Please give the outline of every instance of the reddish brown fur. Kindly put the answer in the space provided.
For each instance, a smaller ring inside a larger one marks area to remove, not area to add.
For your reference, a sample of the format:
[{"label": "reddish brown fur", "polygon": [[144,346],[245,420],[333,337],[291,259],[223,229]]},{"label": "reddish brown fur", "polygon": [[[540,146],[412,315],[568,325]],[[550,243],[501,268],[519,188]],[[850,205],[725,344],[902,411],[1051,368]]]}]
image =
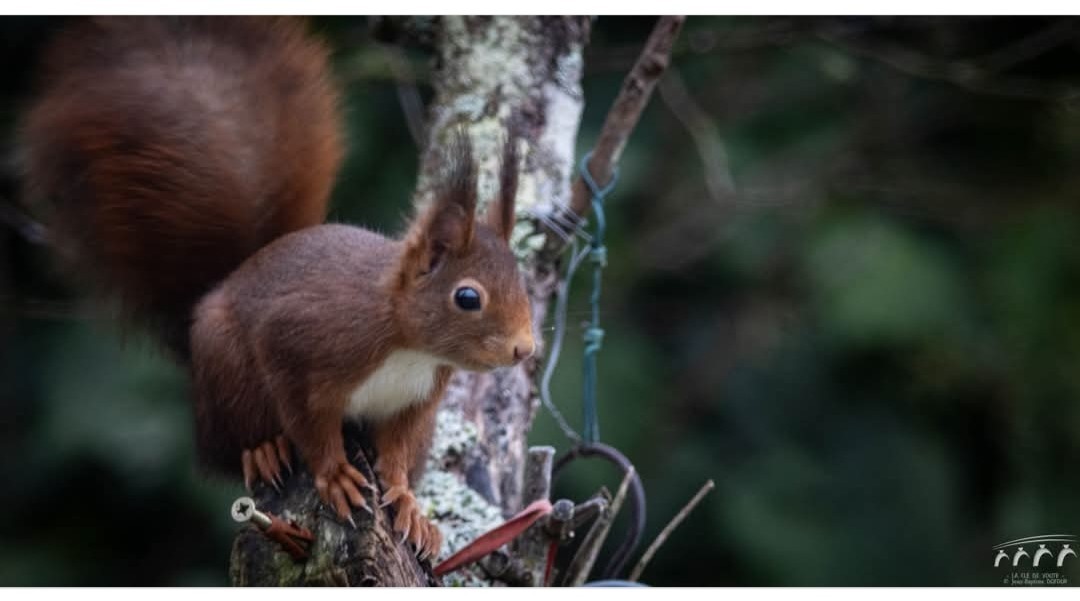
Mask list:
[{"label": "reddish brown fur", "polygon": [[[345,458],[341,427],[350,395],[400,349],[439,359],[431,392],[374,423],[377,471],[398,513],[394,524],[428,554],[438,547],[439,533],[420,515],[408,487],[430,443],[436,406],[455,367],[486,369],[514,363],[533,351],[529,304],[515,259],[506,242],[513,223],[517,160],[512,140],[507,143],[499,196],[486,223],[476,220],[476,168],[466,136],[460,133],[450,148],[451,173],[400,241],[344,224],[318,226],[341,154],[335,94],[327,73],[325,48],[304,37],[300,25],[288,20],[221,19],[119,19],[96,19],[65,34],[50,54],[44,97],[32,110],[26,125],[31,193],[54,200],[72,238],[103,275],[107,285],[141,318],[157,326],[174,349],[190,351],[198,449],[203,463],[227,474],[257,468],[264,479],[274,479],[279,468],[271,450],[282,432],[311,470],[320,493],[343,516],[366,503],[357,489],[366,483]],[[463,281],[481,290],[483,308],[467,312],[454,305],[453,292]]]},{"label": "reddish brown fur", "polygon": [[[485,343],[485,338],[531,333],[528,302],[513,255],[495,231],[481,223],[459,224],[458,233],[473,229],[473,241],[432,236],[432,224],[450,216],[474,223],[474,217],[462,211],[461,202],[472,202],[451,187],[417,220],[404,241],[391,240],[361,228],[328,224],[287,235],[259,251],[200,304],[192,336],[199,415],[208,433],[240,428],[244,430],[221,440],[227,445],[207,458],[224,469],[236,470],[236,453],[284,429],[313,464],[341,446],[325,428],[339,429],[346,398],[394,349],[407,348],[425,351],[466,367],[487,368],[514,363],[506,344],[498,347]],[[454,307],[451,292],[463,277],[475,278],[489,293],[486,310],[469,314]],[[333,414],[324,425],[314,405],[332,404]],[[433,271],[430,258],[441,253]],[[208,424],[220,419],[220,427]]]},{"label": "reddish brown fur", "polygon": [[54,205],[59,242],[139,319],[149,321],[182,358],[186,353],[191,310],[198,299],[258,249],[279,235],[323,222],[330,189],[342,155],[336,93],[327,68],[328,49],[304,34],[303,22],[285,19],[231,18],[114,18],[83,20],[60,35],[45,56],[41,96],[27,116],[23,130],[27,159],[27,193],[33,200]]},{"label": "reddish brown fur", "polygon": [[441,533],[424,519],[409,488],[420,475],[433,434],[438,404],[452,375],[451,367],[442,367],[439,371],[433,393],[427,401],[412,406],[380,425],[375,434],[375,443],[378,453],[375,469],[383,483],[387,500],[396,501],[398,508],[394,526],[396,531],[407,531],[419,534],[420,544],[426,545],[431,555],[437,553],[441,543]]},{"label": "reddish brown fur", "polygon": [[[364,229],[341,225],[323,225],[284,236],[256,253],[200,304],[192,335],[199,445],[206,461],[223,470],[236,471],[239,453],[284,432],[316,475],[322,474],[333,485],[345,460],[341,426],[348,397],[395,349],[414,349],[446,358],[429,398],[374,426],[379,474],[405,521],[418,520],[414,531],[425,532],[420,542],[430,545],[437,532],[419,520],[408,486],[410,471],[415,477],[431,435],[433,414],[451,373],[450,363],[472,369],[487,369],[516,362],[511,348],[525,337],[531,354],[532,337],[528,299],[514,257],[501,235],[466,210],[476,199],[461,186],[475,184],[475,178],[453,176],[430,207],[417,218],[403,241],[388,239]],[[486,307],[480,312],[464,312],[454,306],[451,294],[463,277],[472,279],[486,290]],[[469,155],[455,157],[456,169],[475,170]],[[514,191],[505,191],[492,211],[502,211],[504,202],[513,203]],[[468,146],[458,144],[454,151],[468,153]]]}]

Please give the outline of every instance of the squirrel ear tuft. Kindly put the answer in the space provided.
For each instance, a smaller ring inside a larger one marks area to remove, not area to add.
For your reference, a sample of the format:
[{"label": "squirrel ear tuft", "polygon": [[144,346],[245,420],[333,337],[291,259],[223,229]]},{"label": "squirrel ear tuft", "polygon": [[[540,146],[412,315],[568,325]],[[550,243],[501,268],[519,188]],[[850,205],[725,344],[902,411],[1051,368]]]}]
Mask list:
[{"label": "squirrel ear tuft", "polygon": [[447,158],[448,169],[446,174],[436,186],[431,204],[421,213],[407,239],[404,271],[415,276],[430,272],[449,254],[464,253],[472,245],[477,199],[477,167],[473,158],[471,143],[465,129],[458,129],[453,133]]},{"label": "squirrel ear tuft", "polygon": [[488,223],[504,241],[509,242],[515,221],[515,202],[518,185],[519,159],[517,148],[519,138],[515,126],[511,125],[508,136],[504,143],[500,169],[498,199],[488,208],[487,215]]}]

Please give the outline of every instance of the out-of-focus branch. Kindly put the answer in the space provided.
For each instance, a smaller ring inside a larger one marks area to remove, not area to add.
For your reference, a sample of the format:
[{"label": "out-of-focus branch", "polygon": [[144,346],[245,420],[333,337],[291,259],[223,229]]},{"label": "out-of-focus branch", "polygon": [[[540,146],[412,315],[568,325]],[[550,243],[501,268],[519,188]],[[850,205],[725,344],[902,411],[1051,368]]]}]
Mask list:
[{"label": "out-of-focus branch", "polygon": [[[828,30],[822,30],[817,33],[818,38],[840,50],[882,63],[901,73],[920,78],[948,83],[975,93],[1012,98],[1053,102],[1075,102],[1080,96],[1080,91],[1075,86],[1054,84],[1027,78],[998,76],[992,69],[982,67],[979,63],[963,61],[940,61],[899,45],[873,45],[856,43],[844,35]],[[1006,57],[991,58],[990,65],[1007,63]]]},{"label": "out-of-focus branch", "polygon": [[[619,93],[608,114],[594,148],[588,167],[593,179],[602,185],[609,181],[630,136],[651,96],[653,90],[669,64],[671,51],[685,20],[685,16],[666,16],[659,19],[634,67],[625,79]],[[589,211],[590,191],[579,176],[574,183],[570,207],[578,216],[586,216]]]},{"label": "out-of-focus branch", "polygon": [[49,243],[47,228],[27,215],[14,208],[8,204],[0,202],[0,223],[6,224],[19,234],[26,241],[36,245],[48,245]]},{"label": "out-of-focus branch", "polygon": [[702,163],[706,187],[712,200],[721,205],[734,205],[736,191],[728,160],[728,156],[717,127],[711,118],[692,97],[678,71],[672,68],[659,83],[660,97],[692,138]]},{"label": "out-of-focus branch", "polygon": [[394,44],[405,47],[411,47],[427,51],[436,51],[441,27],[444,17],[434,16],[372,16],[369,22],[369,31],[374,38],[382,42]]},{"label": "out-of-focus branch", "polygon": [[13,315],[22,318],[56,320],[82,320],[86,321],[105,318],[102,314],[80,305],[74,301],[31,298],[21,298],[14,296],[0,295],[0,315]]},{"label": "out-of-focus branch", "polygon": [[1036,57],[1063,44],[1076,38],[1078,22],[1074,19],[1062,19],[1056,21],[1051,25],[1023,38],[970,61],[985,73],[1000,72],[1020,63]]},{"label": "out-of-focus branch", "polygon": [[[733,29],[701,28],[686,32],[678,46],[672,49],[672,59],[723,55],[727,56],[797,43],[813,35],[812,30],[799,18],[770,17],[748,26],[740,26]],[[625,72],[633,67],[640,53],[640,46],[625,44],[611,47],[594,48],[587,54],[586,73]]]},{"label": "out-of-focus branch", "polygon": [[418,146],[423,147],[426,142],[427,137],[423,103],[419,91],[413,67],[400,48],[393,46],[384,46],[385,58],[394,77],[395,89],[412,139]]}]

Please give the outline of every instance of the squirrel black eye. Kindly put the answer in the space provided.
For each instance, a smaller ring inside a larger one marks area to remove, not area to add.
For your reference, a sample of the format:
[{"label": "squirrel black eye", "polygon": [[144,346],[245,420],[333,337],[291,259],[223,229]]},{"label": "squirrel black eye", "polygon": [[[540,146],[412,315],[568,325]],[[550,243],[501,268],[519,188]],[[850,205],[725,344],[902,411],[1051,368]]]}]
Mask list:
[{"label": "squirrel black eye", "polygon": [[481,309],[481,298],[479,292],[472,287],[464,286],[456,290],[454,294],[454,300],[456,305],[463,310],[470,311],[475,311]]}]

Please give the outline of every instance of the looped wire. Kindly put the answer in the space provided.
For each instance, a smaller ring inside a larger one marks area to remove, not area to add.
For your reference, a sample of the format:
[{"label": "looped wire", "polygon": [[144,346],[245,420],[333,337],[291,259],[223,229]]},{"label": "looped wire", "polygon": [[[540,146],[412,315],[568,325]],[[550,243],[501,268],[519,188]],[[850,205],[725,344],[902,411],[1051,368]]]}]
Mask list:
[{"label": "looped wire", "polygon": [[[603,203],[604,197],[614,189],[619,171],[614,171],[611,181],[601,188],[595,181],[587,166],[592,155],[591,151],[583,157],[579,167],[583,181],[593,195],[591,203],[596,221],[595,233],[591,235],[584,230],[585,220],[565,207],[548,214],[535,213],[536,217],[571,246],[570,259],[565,276],[557,288],[554,335],[540,384],[541,400],[568,439],[576,444],[599,441],[599,430],[596,397],[596,355],[601,349],[604,333],[599,324],[599,310],[601,271],[607,263],[607,250],[603,243],[606,224]],[[550,383],[559,358],[566,327],[566,312],[570,283],[583,259],[589,259],[593,266],[593,289],[590,296],[591,320],[584,332],[584,435],[579,435],[570,425],[551,399]],[[588,246],[579,250],[574,234],[587,242]]]},{"label": "looped wire", "polygon": [[540,384],[540,395],[543,403],[567,438],[575,444],[581,443],[581,437],[569,424],[564,416],[551,399],[550,384],[555,369],[559,360],[566,328],[566,317],[570,283],[579,265],[585,258],[588,252],[588,248],[578,250],[577,242],[575,238],[571,243],[570,259],[564,279],[557,285],[556,306],[554,313],[555,323],[553,336],[547,360]]},{"label": "looped wire", "polygon": [[606,219],[603,205],[605,197],[614,189],[618,179],[618,167],[614,169],[611,179],[602,188],[598,185],[589,170],[588,164],[592,156],[591,150],[581,159],[579,171],[583,181],[589,189],[592,195],[591,203],[596,225],[595,230],[589,245],[590,250],[589,257],[593,265],[593,285],[590,297],[591,313],[591,320],[584,334],[584,364],[583,375],[584,417],[583,440],[588,443],[599,442],[599,425],[596,390],[597,370],[596,356],[602,347],[604,331],[600,326],[600,317],[599,308],[602,278],[602,269],[607,265],[607,250],[604,244],[604,236],[606,228]]},{"label": "looped wire", "polygon": [[589,150],[583,157],[579,165],[579,172],[584,182],[592,194],[594,202],[601,201],[612,191],[613,191],[618,179],[619,169],[615,167],[610,181],[602,188],[597,185],[588,169],[588,163],[592,157],[593,151]]}]

